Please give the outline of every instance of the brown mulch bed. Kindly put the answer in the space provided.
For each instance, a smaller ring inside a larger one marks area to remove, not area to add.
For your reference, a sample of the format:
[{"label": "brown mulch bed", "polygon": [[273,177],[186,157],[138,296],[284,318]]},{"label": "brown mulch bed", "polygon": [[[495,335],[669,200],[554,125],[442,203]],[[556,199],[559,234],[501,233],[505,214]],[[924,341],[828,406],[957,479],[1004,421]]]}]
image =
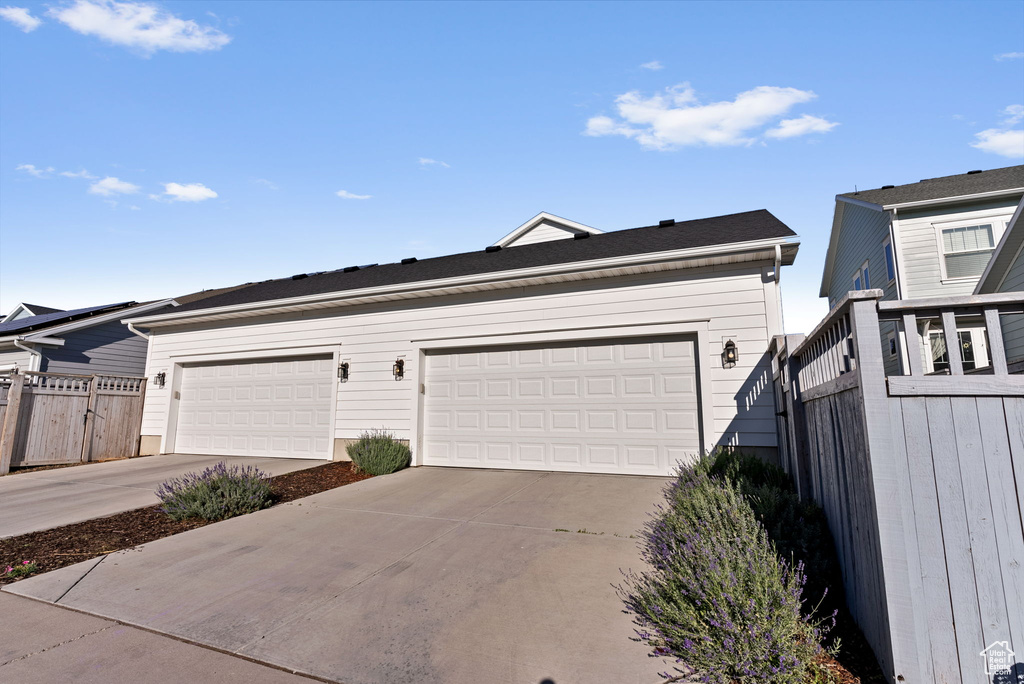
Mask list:
[{"label": "brown mulch bed", "polygon": [[[35,564],[38,573],[50,571],[109,553],[130,548],[212,523],[210,521],[195,519],[175,521],[160,511],[157,505],[51,529],[0,540],[0,574],[6,567],[18,565],[27,560]],[[272,488],[276,505],[369,478],[368,474],[354,472],[351,462],[331,462],[320,466],[292,472],[272,478]],[[0,576],[0,585],[16,580]]]}]

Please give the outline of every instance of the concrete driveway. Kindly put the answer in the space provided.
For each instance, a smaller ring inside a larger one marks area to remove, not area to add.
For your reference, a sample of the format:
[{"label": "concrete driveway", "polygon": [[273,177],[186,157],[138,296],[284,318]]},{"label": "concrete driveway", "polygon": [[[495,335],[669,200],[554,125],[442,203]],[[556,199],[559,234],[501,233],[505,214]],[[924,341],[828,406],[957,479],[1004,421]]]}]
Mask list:
[{"label": "concrete driveway", "polygon": [[19,535],[113,514],[160,503],[154,492],[162,482],[190,471],[200,471],[221,461],[234,465],[255,465],[273,476],[326,463],[318,460],[184,455],[162,455],[15,474],[0,477],[0,538]]},{"label": "concrete driveway", "polygon": [[659,478],[508,471],[417,468],[344,487],[9,585],[4,590],[153,630],[299,672],[349,684],[401,682],[460,684],[519,683],[657,682],[665,664],[648,656],[644,646],[632,640],[633,627],[611,585],[621,580],[620,569],[637,568],[636,539],[630,537],[643,523],[666,482]]}]

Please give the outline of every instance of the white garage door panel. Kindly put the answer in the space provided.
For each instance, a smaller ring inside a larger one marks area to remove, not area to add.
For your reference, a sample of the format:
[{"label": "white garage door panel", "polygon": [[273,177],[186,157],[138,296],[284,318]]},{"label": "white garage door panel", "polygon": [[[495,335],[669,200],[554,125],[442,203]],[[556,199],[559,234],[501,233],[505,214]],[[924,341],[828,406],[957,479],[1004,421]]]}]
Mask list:
[{"label": "white garage door panel", "polygon": [[331,358],[279,358],[258,361],[183,367],[175,450],[180,453],[326,459],[330,457],[330,412],[333,381],[333,363]]},{"label": "white garage door panel", "polygon": [[692,459],[699,451],[698,399],[693,339],[668,339],[428,354],[424,410],[424,463],[440,465],[669,475],[677,461]]}]

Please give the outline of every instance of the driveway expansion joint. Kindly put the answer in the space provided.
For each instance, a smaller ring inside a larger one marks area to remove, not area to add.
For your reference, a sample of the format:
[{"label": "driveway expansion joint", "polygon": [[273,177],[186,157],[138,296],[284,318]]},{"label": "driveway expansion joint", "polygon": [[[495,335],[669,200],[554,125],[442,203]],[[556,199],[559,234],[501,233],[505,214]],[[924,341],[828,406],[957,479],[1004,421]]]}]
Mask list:
[{"label": "driveway expansion joint", "polygon": [[0,668],[16,662],[22,661],[37,655],[44,653],[87,637],[95,635],[118,626],[117,622],[113,622],[101,628],[79,635],[44,648],[40,650],[25,654],[11,660],[0,663]]}]

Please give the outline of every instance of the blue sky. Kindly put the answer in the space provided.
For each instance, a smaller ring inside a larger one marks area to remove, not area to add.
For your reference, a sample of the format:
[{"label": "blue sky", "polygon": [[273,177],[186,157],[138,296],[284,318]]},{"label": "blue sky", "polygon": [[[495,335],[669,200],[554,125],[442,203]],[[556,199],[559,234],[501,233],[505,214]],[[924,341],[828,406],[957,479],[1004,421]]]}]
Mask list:
[{"label": "blue sky", "polygon": [[817,293],[835,193],[1021,163],[1024,92],[1024,3],[484,3],[124,2],[77,0],[47,4],[14,0],[0,10],[0,289],[0,310],[24,301],[63,308],[134,299],[139,301],[297,273],[481,249],[542,210],[606,230],[767,208],[801,235],[798,262],[783,274],[787,330],[807,331],[827,309]]}]

